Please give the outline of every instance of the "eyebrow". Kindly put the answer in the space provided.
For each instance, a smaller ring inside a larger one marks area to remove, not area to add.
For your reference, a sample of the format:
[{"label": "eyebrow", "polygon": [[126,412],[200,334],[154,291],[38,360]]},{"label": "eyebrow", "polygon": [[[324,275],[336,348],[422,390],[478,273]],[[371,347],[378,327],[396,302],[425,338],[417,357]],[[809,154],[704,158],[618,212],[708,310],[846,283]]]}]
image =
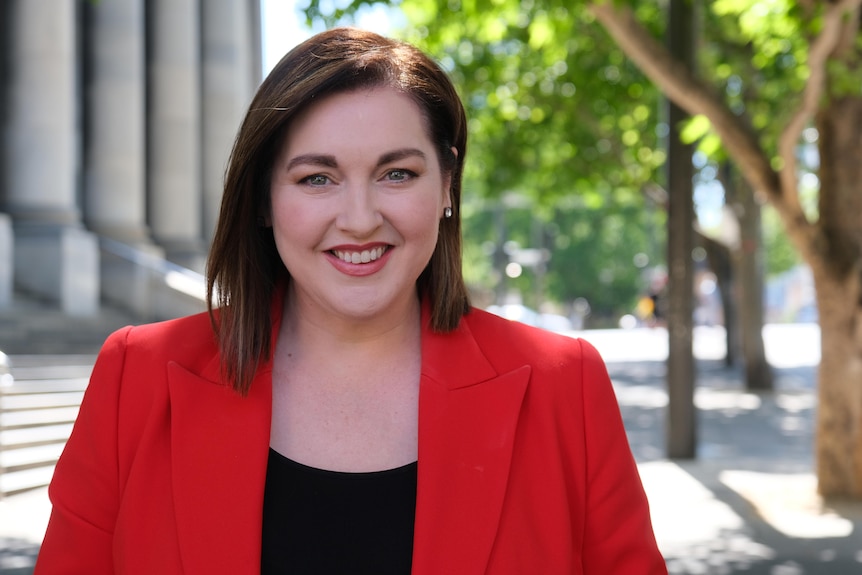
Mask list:
[{"label": "eyebrow", "polygon": [[[312,154],[300,155],[290,159],[287,164],[286,168],[287,172],[300,165],[310,165],[333,168],[338,168],[338,163],[334,155],[322,154]],[[402,148],[382,154],[379,158],[377,164],[378,167],[410,157],[418,157],[424,161],[427,155],[421,150],[414,148]]]},{"label": "eyebrow", "polygon": [[334,156],[322,154],[303,154],[290,159],[286,166],[286,170],[289,171],[295,167],[301,165],[314,165],[324,167],[337,168],[337,162]]},{"label": "eyebrow", "polygon": [[378,166],[380,166],[404,159],[410,157],[419,157],[423,162],[426,158],[425,153],[418,149],[414,148],[401,148],[381,155],[378,161]]}]

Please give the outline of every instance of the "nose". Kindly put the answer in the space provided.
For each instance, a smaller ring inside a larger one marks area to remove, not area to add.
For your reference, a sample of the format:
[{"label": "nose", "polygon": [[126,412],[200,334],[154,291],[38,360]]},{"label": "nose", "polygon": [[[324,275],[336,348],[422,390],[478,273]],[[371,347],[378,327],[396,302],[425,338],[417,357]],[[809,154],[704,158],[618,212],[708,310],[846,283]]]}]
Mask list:
[{"label": "nose", "polygon": [[339,229],[357,237],[368,237],[383,224],[383,217],[379,209],[378,200],[372,185],[367,183],[351,183],[345,187],[345,191],[342,198],[341,208],[336,223]]}]

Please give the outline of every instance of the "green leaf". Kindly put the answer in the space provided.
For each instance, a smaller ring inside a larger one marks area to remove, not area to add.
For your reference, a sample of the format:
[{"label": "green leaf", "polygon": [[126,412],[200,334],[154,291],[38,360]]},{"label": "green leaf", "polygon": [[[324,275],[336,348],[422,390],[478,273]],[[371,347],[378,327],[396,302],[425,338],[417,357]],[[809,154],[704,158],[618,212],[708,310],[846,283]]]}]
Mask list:
[{"label": "green leaf", "polygon": [[680,133],[680,138],[684,143],[689,144],[693,143],[702,138],[711,130],[711,124],[708,118],[703,115],[696,115],[686,121]]}]

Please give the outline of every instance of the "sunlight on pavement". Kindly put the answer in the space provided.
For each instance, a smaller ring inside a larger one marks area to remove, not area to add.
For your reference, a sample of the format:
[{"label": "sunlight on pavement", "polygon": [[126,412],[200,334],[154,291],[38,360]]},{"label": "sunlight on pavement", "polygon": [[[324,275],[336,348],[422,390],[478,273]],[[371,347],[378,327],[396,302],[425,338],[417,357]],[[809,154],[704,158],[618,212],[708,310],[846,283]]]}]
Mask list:
[{"label": "sunlight on pavement", "polygon": [[707,466],[696,462],[675,462],[665,460],[642,463],[638,466],[650,504],[654,529],[659,547],[666,559],[669,574],[703,574],[749,572],[776,575],[801,575],[811,573],[827,573],[839,575],[862,572],[862,540],[854,531],[862,522],[862,502],[846,502],[827,505],[816,493],[816,477],[810,473],[767,473]]},{"label": "sunlight on pavement", "polygon": [[651,506],[653,525],[660,550],[666,556],[669,573],[710,573],[716,565],[745,569],[757,563],[775,558],[777,554],[775,550],[754,540],[746,523],[728,504],[718,499],[715,494],[676,463],[664,460],[639,464],[640,473]]},{"label": "sunlight on pavement", "polygon": [[[753,393],[740,392],[736,390],[718,390],[706,388],[697,388],[695,392],[694,400],[696,407],[700,410],[751,411],[759,409],[762,405],[762,399],[757,395]],[[618,401],[620,405],[634,405],[647,408],[662,408],[668,405],[668,394],[666,390],[646,385],[627,385],[623,388],[617,387]],[[781,403],[782,408],[786,404],[791,404],[795,406],[795,398],[791,396]],[[776,394],[776,401],[784,398],[786,394]],[[806,398],[806,405],[811,404]]]},{"label": "sunlight on pavement", "polygon": [[[661,541],[673,540],[675,544],[683,544],[715,539],[724,531],[741,529],[745,523],[729,506],[715,498],[714,494],[675,463],[666,461],[656,461],[639,465],[640,474],[649,499],[653,517],[653,524],[657,538]],[[711,519],[708,522],[702,519],[707,516]]]},{"label": "sunlight on pavement", "polygon": [[16,538],[33,542],[40,542],[46,528],[51,510],[46,487],[33,490],[0,500],[0,538]]},{"label": "sunlight on pavement", "polygon": [[788,475],[735,470],[726,470],[719,475],[721,481],[749,501],[759,514],[775,529],[790,537],[804,539],[848,537],[853,531],[853,522],[826,506],[816,492],[817,478],[812,474],[798,474]]},{"label": "sunlight on pavement", "polygon": [[[571,332],[573,336],[582,337],[596,347],[607,362],[622,362],[664,360],[668,354],[668,334],[665,328],[634,328],[626,330],[620,329],[590,330]],[[766,324],[763,330],[763,335],[766,358],[773,367],[794,367],[816,365],[820,362],[820,332],[818,324]],[[696,326],[693,333],[693,353],[698,359],[711,360],[722,360],[726,354],[726,332],[722,326]]]}]

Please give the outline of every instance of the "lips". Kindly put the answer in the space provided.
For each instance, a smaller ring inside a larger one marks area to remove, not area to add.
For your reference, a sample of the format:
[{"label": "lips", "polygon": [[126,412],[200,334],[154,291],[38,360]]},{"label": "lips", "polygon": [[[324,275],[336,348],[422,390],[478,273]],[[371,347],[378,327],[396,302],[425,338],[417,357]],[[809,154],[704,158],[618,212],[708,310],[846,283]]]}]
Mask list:
[{"label": "lips", "polygon": [[338,259],[346,263],[359,264],[372,262],[380,258],[385,252],[387,248],[383,246],[380,246],[366,250],[358,251],[334,250],[331,251]]}]

